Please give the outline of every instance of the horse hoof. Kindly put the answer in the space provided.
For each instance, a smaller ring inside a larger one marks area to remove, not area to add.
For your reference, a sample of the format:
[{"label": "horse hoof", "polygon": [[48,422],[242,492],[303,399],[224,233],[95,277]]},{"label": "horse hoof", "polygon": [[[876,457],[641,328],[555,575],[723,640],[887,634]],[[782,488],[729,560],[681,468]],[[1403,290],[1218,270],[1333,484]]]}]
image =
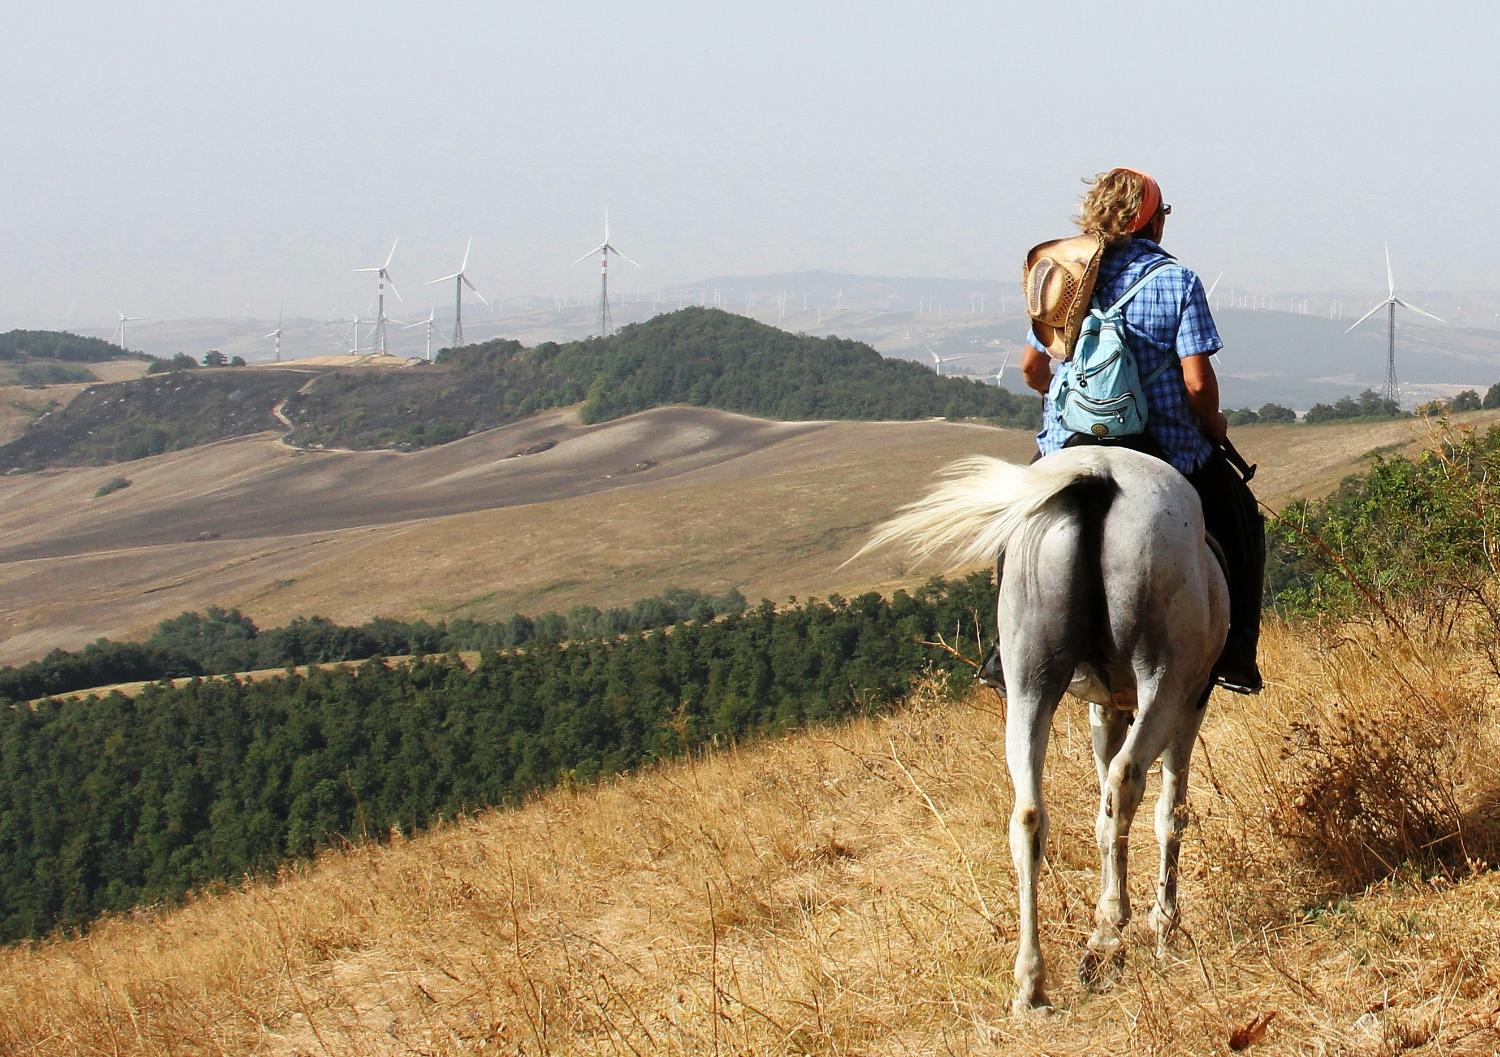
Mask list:
[{"label": "horse hoof", "polygon": [[1085,988],[1094,993],[1102,993],[1112,988],[1121,976],[1125,961],[1124,949],[1118,947],[1109,952],[1102,952],[1091,949],[1086,950],[1079,967],[1079,979]]},{"label": "horse hoof", "polygon": [[1160,911],[1159,907],[1153,907],[1148,919],[1149,924],[1156,936],[1155,953],[1157,957],[1164,957],[1172,951],[1182,946],[1182,935],[1179,918],[1176,914],[1168,915]]},{"label": "horse hoof", "polygon": [[1054,1008],[1045,994],[1040,993],[1030,997],[1018,994],[1012,1003],[1012,1011],[1014,1015],[1019,1017],[1044,1018],[1052,1016],[1055,1012]]}]

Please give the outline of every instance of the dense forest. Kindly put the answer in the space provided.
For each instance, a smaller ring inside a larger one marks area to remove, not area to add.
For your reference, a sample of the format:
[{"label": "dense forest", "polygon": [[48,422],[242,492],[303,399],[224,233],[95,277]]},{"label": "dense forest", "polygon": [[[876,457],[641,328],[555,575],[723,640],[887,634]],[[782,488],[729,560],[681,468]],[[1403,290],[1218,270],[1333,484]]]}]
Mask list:
[{"label": "dense forest", "polygon": [[686,620],[704,621],[742,614],[748,602],[736,588],[718,596],[690,589],[670,588],[661,594],[639,600],[630,606],[605,609],[586,605],[533,617],[518,614],[498,623],[465,619],[435,623],[378,618],[358,626],[344,626],[317,616],[297,619],[281,628],[260,629],[239,611],[212,607],[205,613],[185,613],[161,622],[143,643],[100,639],[78,651],[54,650],[35,662],[0,669],[0,698],[21,701],[119,683],[147,681],[386,657],[511,648],[535,643],[554,644],[576,639],[603,638],[665,627]]},{"label": "dense forest", "polygon": [[921,643],[937,634],[993,637],[994,579],[980,573],[961,581],[935,581],[912,594],[809,601],[780,609],[768,602],[720,620],[688,620],[641,635],[532,645],[506,653],[487,651],[473,671],[451,656],[392,666],[375,659],[352,672],[336,669],[251,683],[229,678],[150,686],[139,695],[0,707],[0,942],[83,925],[100,912],[174,899],[194,887],[262,872],[341,840],[421,827],[457,812],[511,802],[563,780],[585,781],[710,745],[885,708],[901,699],[916,676],[931,666],[962,683],[969,669]]},{"label": "dense forest", "polygon": [[358,448],[427,446],[515,420],[544,408],[581,403],[584,422],[599,422],[665,404],[689,404],[778,419],[912,419],[930,417],[967,418],[1029,428],[1040,424],[1040,401],[971,379],[938,376],[921,364],[884,357],[864,343],[792,334],[738,315],[707,308],[688,308],[624,328],[611,337],[527,348],[514,341],[494,341],[441,352],[437,366],[400,372],[344,372],[324,378],[288,403],[296,443]]}]

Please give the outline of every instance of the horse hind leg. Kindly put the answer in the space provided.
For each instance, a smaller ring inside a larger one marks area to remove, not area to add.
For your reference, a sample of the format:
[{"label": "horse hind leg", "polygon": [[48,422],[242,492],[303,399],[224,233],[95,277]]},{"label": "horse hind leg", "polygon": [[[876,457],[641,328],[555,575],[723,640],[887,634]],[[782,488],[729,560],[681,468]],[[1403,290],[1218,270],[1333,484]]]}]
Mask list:
[{"label": "horse hind leg", "polygon": [[1043,860],[1049,820],[1042,794],[1042,775],[1053,714],[1070,681],[1079,658],[1077,644],[1086,640],[1079,615],[1087,611],[1082,605],[1069,604],[1077,585],[1060,576],[1052,582],[1053,595],[1048,606],[1034,604],[1007,580],[1006,589],[1017,590],[1017,596],[1006,599],[1002,609],[1024,616],[1013,624],[1002,625],[1002,656],[1007,687],[1006,758],[1015,798],[1009,826],[1010,847],[1017,880],[1019,920],[1015,975],[1017,989],[1012,1008],[1017,1012],[1045,1011],[1051,1008],[1045,989],[1045,967],[1040,948],[1037,901],[1039,869]]},{"label": "horse hind leg", "polygon": [[1068,679],[1065,673],[1036,679],[1017,679],[1007,670],[1007,684],[1011,688],[1007,703],[1006,730],[1006,756],[1015,796],[1009,827],[1010,850],[1016,875],[1019,906],[1018,939],[1014,975],[1017,991],[1011,1007],[1016,1013],[1047,1012],[1052,1008],[1045,989],[1045,966],[1040,947],[1037,900],[1038,882],[1049,825],[1049,816],[1042,795],[1041,781],[1052,716]]},{"label": "horse hind leg", "polygon": [[1158,953],[1164,953],[1178,926],[1177,881],[1182,833],[1186,825],[1186,803],[1189,764],[1196,737],[1204,715],[1209,688],[1204,689],[1191,713],[1169,741],[1163,753],[1161,790],[1155,813],[1155,826],[1160,852],[1157,893],[1148,921],[1156,935]]},{"label": "horse hind leg", "polygon": [[1114,985],[1124,965],[1123,931],[1132,916],[1127,877],[1129,832],[1144,795],[1147,768],[1160,755],[1177,728],[1181,710],[1162,712],[1156,702],[1173,700],[1178,695],[1161,693],[1162,688],[1141,682],[1136,718],[1104,770],[1100,813],[1095,827],[1101,858],[1101,891],[1095,914],[1095,925],[1079,968],[1080,980],[1091,990],[1104,991]]}]

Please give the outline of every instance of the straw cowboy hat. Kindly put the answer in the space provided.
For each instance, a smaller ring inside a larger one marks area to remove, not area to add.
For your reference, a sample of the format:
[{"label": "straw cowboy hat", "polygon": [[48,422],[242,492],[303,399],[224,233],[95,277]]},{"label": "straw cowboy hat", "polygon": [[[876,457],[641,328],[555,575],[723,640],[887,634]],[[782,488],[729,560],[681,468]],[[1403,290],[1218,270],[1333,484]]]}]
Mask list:
[{"label": "straw cowboy hat", "polygon": [[1042,243],[1029,251],[1026,258],[1023,285],[1033,333],[1055,360],[1066,361],[1071,358],[1082,321],[1089,307],[1104,247],[1103,241],[1090,233]]}]

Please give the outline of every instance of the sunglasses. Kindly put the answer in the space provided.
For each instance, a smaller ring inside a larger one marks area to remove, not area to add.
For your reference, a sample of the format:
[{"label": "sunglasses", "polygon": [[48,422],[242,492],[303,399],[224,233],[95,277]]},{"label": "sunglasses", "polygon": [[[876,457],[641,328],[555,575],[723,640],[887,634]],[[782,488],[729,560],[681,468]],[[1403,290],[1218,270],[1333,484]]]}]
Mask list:
[{"label": "sunglasses", "polygon": [[1160,208],[1159,213],[1163,216],[1169,216],[1172,212],[1172,206],[1168,204],[1163,204]]}]

